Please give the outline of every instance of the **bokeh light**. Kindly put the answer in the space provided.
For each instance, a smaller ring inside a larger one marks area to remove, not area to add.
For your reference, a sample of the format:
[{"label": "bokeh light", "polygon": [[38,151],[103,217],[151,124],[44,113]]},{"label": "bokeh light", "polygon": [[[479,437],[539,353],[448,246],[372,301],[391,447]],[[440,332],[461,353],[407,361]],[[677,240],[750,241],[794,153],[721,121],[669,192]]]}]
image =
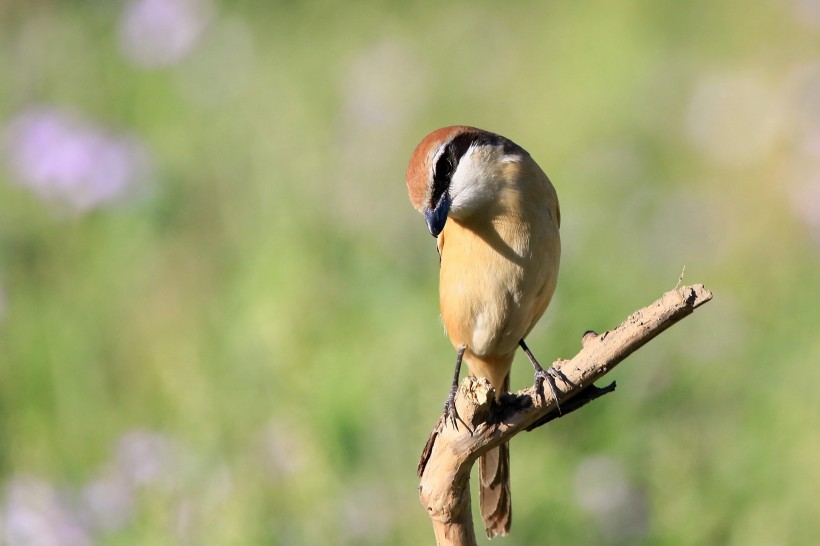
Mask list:
[{"label": "bokeh light", "polygon": [[129,195],[137,195],[148,180],[151,170],[148,152],[135,138],[110,131],[54,108],[33,107],[22,112],[10,120],[3,138],[9,167],[20,183],[45,200],[66,205],[81,212],[119,201]]},{"label": "bokeh light", "polygon": [[153,68],[173,65],[190,53],[199,41],[210,19],[209,5],[203,0],[130,0],[122,12],[120,24],[120,44],[123,54],[133,63],[146,68]]}]

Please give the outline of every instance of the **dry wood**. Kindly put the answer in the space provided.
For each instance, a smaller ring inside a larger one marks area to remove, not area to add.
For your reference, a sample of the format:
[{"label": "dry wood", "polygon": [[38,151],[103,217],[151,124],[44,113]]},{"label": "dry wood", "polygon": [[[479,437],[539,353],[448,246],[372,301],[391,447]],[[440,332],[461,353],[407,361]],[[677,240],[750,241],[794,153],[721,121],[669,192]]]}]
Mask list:
[{"label": "dry wood", "polygon": [[480,455],[524,430],[530,430],[561,416],[614,389],[614,384],[600,390],[592,383],[607,373],[637,349],[711,299],[713,294],[701,285],[676,287],[655,302],[633,313],[618,327],[599,334],[588,332],[584,335],[580,352],[570,360],[557,360],[553,364],[566,381],[556,380],[554,387],[562,410],[559,414],[548,385],[545,385],[546,400],[537,396],[533,386],[504,398],[501,404],[496,403],[494,391],[487,380],[468,377],[461,384],[455,401],[457,410],[464,423],[457,429],[440,419],[427,441],[417,470],[421,479],[419,488],[420,500],[432,519],[438,546],[460,546],[476,544],[470,505],[469,476],[472,465]]}]

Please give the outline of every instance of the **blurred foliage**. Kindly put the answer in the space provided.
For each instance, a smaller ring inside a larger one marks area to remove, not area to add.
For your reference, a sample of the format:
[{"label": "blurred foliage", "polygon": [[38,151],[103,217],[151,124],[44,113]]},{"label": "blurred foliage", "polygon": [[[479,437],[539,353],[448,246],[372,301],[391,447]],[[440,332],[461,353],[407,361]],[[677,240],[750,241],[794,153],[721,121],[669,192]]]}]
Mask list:
[{"label": "blurred foliage", "polygon": [[[505,134],[530,151],[556,185],[562,203],[564,254],[556,299],[528,342],[543,361],[575,354],[584,329],[606,330],[674,285],[684,264],[687,282],[702,282],[715,292],[715,301],[643,349],[613,374],[619,391],[574,415],[512,442],[514,526],[504,544],[811,544],[820,530],[820,412],[817,319],[820,282],[820,1],[804,0],[765,3],[631,0],[624,2],[199,2],[6,0],[0,4],[0,111],[4,166],[0,172],[0,527],[7,544],[428,544],[433,530],[416,497],[415,461],[446,394],[454,355],[437,318],[437,257],[423,223],[407,202],[403,178],[409,153],[427,131],[461,122]],[[512,385],[520,388],[532,380],[527,360],[518,359]],[[59,136],[48,149],[31,126],[33,118]],[[111,179],[118,172],[126,189],[94,194]]]}]

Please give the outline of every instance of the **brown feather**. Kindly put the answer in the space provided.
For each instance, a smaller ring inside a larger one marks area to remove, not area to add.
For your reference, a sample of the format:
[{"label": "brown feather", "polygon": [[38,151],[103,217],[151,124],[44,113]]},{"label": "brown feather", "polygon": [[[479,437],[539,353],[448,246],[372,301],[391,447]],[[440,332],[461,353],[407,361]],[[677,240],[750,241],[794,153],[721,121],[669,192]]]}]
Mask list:
[{"label": "brown feather", "polygon": [[456,134],[466,131],[479,131],[478,129],[462,126],[449,126],[437,130],[427,135],[416,147],[411,157],[406,174],[407,188],[411,203],[420,212],[428,203],[431,194],[430,183],[430,176],[432,172],[432,161],[438,146],[448,141]]},{"label": "brown feather", "polygon": [[[478,472],[479,480],[479,501],[480,511],[487,535],[490,539],[498,535],[505,535],[509,532],[512,518],[510,484],[509,451],[509,445],[505,443],[487,452],[479,458]],[[509,391],[509,375],[502,384],[502,390]]]}]

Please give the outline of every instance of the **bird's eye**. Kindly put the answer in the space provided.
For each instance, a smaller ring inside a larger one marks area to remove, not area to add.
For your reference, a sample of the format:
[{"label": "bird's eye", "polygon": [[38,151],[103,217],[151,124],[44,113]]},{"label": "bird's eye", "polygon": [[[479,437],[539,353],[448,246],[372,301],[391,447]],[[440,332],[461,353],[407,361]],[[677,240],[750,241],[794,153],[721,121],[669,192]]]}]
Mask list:
[{"label": "bird's eye", "polygon": [[449,181],[452,175],[453,167],[452,163],[448,154],[444,153],[439,159],[436,165],[434,179],[441,181]]}]

